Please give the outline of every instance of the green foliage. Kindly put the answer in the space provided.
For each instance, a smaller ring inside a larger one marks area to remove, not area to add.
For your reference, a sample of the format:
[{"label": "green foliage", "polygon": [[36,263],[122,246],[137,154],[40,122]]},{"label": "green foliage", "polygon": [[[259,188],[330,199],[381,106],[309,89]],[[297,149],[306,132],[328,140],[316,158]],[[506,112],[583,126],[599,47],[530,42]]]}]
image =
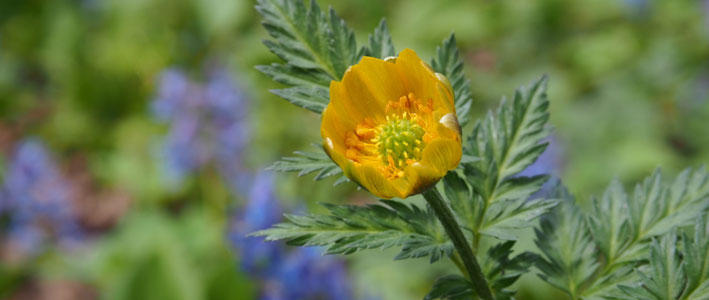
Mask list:
[{"label": "green foliage", "polygon": [[[662,237],[671,233],[673,229],[688,225],[699,217],[705,215],[709,201],[709,175],[704,168],[693,171],[689,169],[684,171],[669,185],[662,183],[661,172],[657,171],[636,187],[632,196],[628,196],[618,181],[612,182],[601,199],[595,199],[593,209],[588,215],[575,209],[571,212],[553,214],[543,222],[537,233],[538,248],[545,254],[546,260],[538,265],[543,277],[546,281],[570,294],[573,298],[594,299],[604,299],[621,295],[618,285],[631,285],[645,279],[638,276],[638,272],[633,272],[633,268],[649,259],[648,248],[653,238]],[[559,248],[565,245],[574,249]]]},{"label": "green foliage", "polygon": [[[303,176],[308,174],[317,172],[314,178],[316,180],[320,180],[325,178],[342,174],[342,170],[336,165],[322,149],[318,144],[315,152],[297,151],[293,153],[297,156],[291,157],[285,157],[275,163],[266,169],[283,172],[298,172],[298,176]],[[346,177],[342,176],[334,184],[338,184],[349,180]]]},{"label": "green foliage", "polygon": [[366,51],[366,55],[383,59],[392,56],[396,56],[397,54],[390,35],[386,20],[382,19],[379,24],[375,29],[374,33],[369,35],[369,45]]},{"label": "green foliage", "polygon": [[[515,175],[534,162],[547,146],[542,140],[547,136],[549,129],[546,125],[548,118],[548,101],[546,97],[546,77],[542,77],[527,88],[517,89],[513,101],[509,102],[504,99],[495,113],[489,112],[484,120],[476,124],[472,134],[468,139],[464,152],[468,155],[480,159],[463,164],[465,179],[475,193],[468,197],[454,197],[451,201],[453,206],[469,206],[457,211],[473,231],[477,239],[480,233],[504,239],[515,239],[509,229],[528,227],[531,220],[545,212],[557,202],[551,199],[526,200],[542,186],[548,177],[543,175],[530,177],[515,177]],[[459,202],[470,198],[474,204],[456,204]]]},{"label": "green foliage", "polygon": [[384,203],[364,206],[323,204],[329,211],[328,215],[313,214],[304,216],[286,215],[287,222],[278,224],[269,229],[258,232],[254,235],[265,236],[267,240],[286,240],[290,245],[307,246],[323,246],[328,254],[350,254],[365,249],[387,248],[398,246],[403,248],[396,258],[400,259],[430,256],[430,261],[434,262],[452,253],[453,247],[432,211],[428,209],[423,209],[413,204],[405,204],[391,200],[380,200]]},{"label": "green foliage", "polygon": [[687,235],[683,235],[683,248],[684,272],[687,277],[684,293],[686,299],[691,299],[696,300],[709,298],[709,222],[706,215],[698,220],[695,226],[693,238],[691,241]]},{"label": "green foliage", "polygon": [[678,235],[675,230],[659,238],[654,239],[650,246],[649,265],[638,270],[641,280],[633,285],[619,287],[626,295],[625,299],[665,299],[690,300],[709,299],[709,230],[706,217],[702,217],[697,220],[692,238],[686,234]]},{"label": "green foliage", "polygon": [[[590,219],[595,226],[591,226],[594,239],[599,246],[604,262],[604,266],[594,282],[581,294],[588,299],[607,297],[618,294],[617,285],[620,283],[638,281],[636,273],[630,271],[631,266],[641,260],[647,259],[647,247],[651,239],[668,233],[674,228],[687,225],[704,213],[709,202],[709,174],[702,168],[695,171],[688,169],[684,171],[669,185],[663,184],[659,170],[636,187],[632,197],[627,197],[619,183],[614,183],[608,189],[605,196],[596,202],[596,211]],[[617,202],[611,213],[597,214],[605,207],[612,207],[611,202]],[[598,225],[599,223],[614,224],[605,226]],[[610,219],[612,214],[616,214],[614,220]]]},{"label": "green foliage", "polygon": [[358,49],[353,32],[346,25],[344,21],[336,15],[333,9],[329,9],[329,14],[324,13],[314,0],[307,7],[303,1],[267,0],[260,0],[256,7],[263,18],[263,25],[274,40],[265,40],[264,44],[275,54],[284,60],[287,64],[273,64],[269,66],[258,66],[257,69],[270,76],[276,81],[291,86],[290,88],[272,90],[273,93],[300,107],[319,113],[324,109],[329,100],[329,84],[331,80],[339,80],[349,66],[355,64],[364,53],[364,49]]},{"label": "green foliage", "polygon": [[538,259],[537,255],[530,252],[524,252],[513,257],[511,257],[515,243],[514,241],[504,241],[490,248],[487,252],[487,256],[483,258],[483,270],[487,280],[496,295],[496,299],[512,299],[516,291],[508,288],[520,277],[529,271],[529,269]]},{"label": "green foliage", "polygon": [[[328,75],[333,79],[340,79],[346,67],[355,63],[357,50],[352,31],[346,28],[342,20],[334,14],[332,8],[329,15],[323,13],[315,1],[311,1],[309,7],[302,1],[264,0],[258,2],[256,8],[263,17],[263,25],[275,41],[268,40],[264,41],[265,45],[275,54],[292,66],[309,70],[318,70]],[[336,51],[344,51],[344,53],[336,53]]]},{"label": "green foliage", "polygon": [[474,295],[472,285],[468,279],[459,275],[447,275],[437,279],[434,284],[430,292],[426,295],[425,300],[440,299],[460,300],[469,299]]},{"label": "green foliage", "polygon": [[[514,257],[510,257],[513,251],[514,241],[504,241],[490,248],[482,258],[483,263],[482,266],[484,274],[497,299],[513,299],[515,291],[508,289],[518,278],[527,272],[532,264],[538,259],[536,255],[530,252],[524,252]],[[424,299],[468,299],[475,295],[471,282],[465,277],[458,275],[447,275],[437,279],[428,295]]]},{"label": "green foliage", "polygon": [[470,81],[465,77],[463,61],[462,62],[456,42],[455,35],[451,34],[448,38],[444,40],[442,45],[437,47],[436,55],[431,61],[432,68],[437,72],[446,76],[450,82],[455,95],[454,101],[459,122],[462,127],[470,121],[470,110],[472,103],[472,94],[470,88]]},{"label": "green foliage", "polygon": [[634,299],[640,298],[645,299],[681,299],[681,294],[686,283],[685,278],[684,268],[676,248],[678,240],[676,235],[672,234],[663,237],[659,240],[654,240],[650,248],[650,266],[648,274],[639,273],[643,283],[643,285],[632,288],[621,286],[622,290]]},{"label": "green foliage", "polygon": [[543,273],[539,276],[550,284],[564,291],[572,296],[576,295],[578,288],[587,282],[598,268],[598,264],[593,257],[595,250],[595,246],[588,230],[585,218],[579,209],[574,203],[573,197],[562,187],[558,186],[555,193],[557,198],[562,199],[559,205],[541,219],[539,228],[535,229],[537,247],[542,253],[542,258],[536,262],[536,266]]},{"label": "green foliage", "polygon": [[236,299],[253,297],[254,291],[242,274],[238,273],[232,251],[228,249],[224,239],[221,224],[215,220],[214,216],[202,210],[187,210],[178,218],[171,218],[165,213],[153,211],[145,211],[127,216],[124,223],[116,229],[115,234],[98,240],[91,255],[73,257],[71,262],[67,262],[74,269],[78,268],[80,273],[93,277],[103,299]]}]

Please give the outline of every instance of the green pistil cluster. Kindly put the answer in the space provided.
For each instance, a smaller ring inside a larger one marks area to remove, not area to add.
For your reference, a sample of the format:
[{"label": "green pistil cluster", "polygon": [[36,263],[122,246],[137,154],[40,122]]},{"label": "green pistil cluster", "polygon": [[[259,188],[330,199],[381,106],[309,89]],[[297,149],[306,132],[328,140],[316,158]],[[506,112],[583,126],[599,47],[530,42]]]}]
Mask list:
[{"label": "green pistil cluster", "polygon": [[380,126],[378,134],[375,140],[381,159],[387,165],[391,160],[395,166],[399,168],[405,167],[408,159],[415,160],[420,159],[423,143],[422,138],[425,132],[423,128],[415,122],[415,116],[404,114],[403,117],[395,116],[391,117],[387,117],[387,123]]}]

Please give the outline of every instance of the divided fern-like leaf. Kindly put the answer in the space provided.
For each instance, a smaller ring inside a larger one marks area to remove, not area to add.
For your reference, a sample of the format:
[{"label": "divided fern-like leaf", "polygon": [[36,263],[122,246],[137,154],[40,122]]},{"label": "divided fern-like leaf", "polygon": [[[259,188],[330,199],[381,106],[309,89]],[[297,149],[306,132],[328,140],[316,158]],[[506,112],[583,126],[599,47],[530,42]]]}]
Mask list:
[{"label": "divided fern-like leaf", "polygon": [[454,300],[462,300],[471,299],[474,295],[474,291],[472,285],[468,279],[459,275],[447,275],[437,279],[434,284],[430,292],[425,296],[425,300],[441,299]]},{"label": "divided fern-like leaf", "polygon": [[686,232],[680,235],[674,230],[659,238],[654,239],[650,246],[649,265],[638,270],[641,280],[633,285],[626,285],[619,287],[626,295],[622,299],[653,299],[690,300],[709,299],[709,239],[709,229],[706,216],[697,219],[693,235],[688,235]]},{"label": "divided fern-like leaf", "polygon": [[[514,241],[505,241],[491,247],[481,259],[483,272],[494,294],[496,299],[513,299],[515,291],[508,288],[519,278],[525,274],[538,258],[536,254],[525,252],[513,257],[510,257],[513,251]],[[424,299],[470,299],[474,294],[472,284],[467,278],[457,275],[448,275],[437,279],[432,289]]]},{"label": "divided fern-like leaf", "polygon": [[706,213],[706,209],[709,205],[709,175],[703,167],[695,171],[688,169],[679,174],[669,186],[664,183],[659,169],[637,186],[631,196],[627,195],[618,182],[612,183],[602,198],[595,200],[594,211],[589,218],[594,239],[602,256],[603,267],[589,286],[580,294],[586,299],[601,299],[619,294],[617,287],[621,284],[631,284],[640,280],[635,272],[631,272],[633,265],[648,258],[648,248],[652,239],[668,234],[675,228],[688,225],[698,217]]},{"label": "divided fern-like leaf", "polygon": [[559,186],[556,192],[556,198],[563,199],[549,214],[542,216],[539,228],[535,229],[536,238],[535,242],[543,257],[537,261],[536,266],[541,272],[540,277],[550,284],[570,295],[572,299],[576,299],[580,289],[586,285],[598,268],[599,264],[594,256],[595,252],[595,245],[591,236],[584,216],[576,205],[574,200],[563,187]]},{"label": "divided fern-like leaf", "polygon": [[[332,176],[341,175],[342,171],[319,146],[314,145],[317,150],[315,152],[303,151],[297,151],[293,153],[297,156],[289,157],[285,157],[275,163],[266,169],[282,172],[297,172],[298,176],[302,176],[313,173],[316,173],[314,180],[320,180]],[[347,181],[346,177],[342,176],[336,182],[336,184]]]},{"label": "divided fern-like leaf", "polygon": [[354,32],[346,25],[345,21],[338,16],[333,8],[329,8],[329,22],[330,26],[328,28],[328,53],[337,78],[342,78],[346,70],[352,65],[356,64],[364,53],[365,49],[364,48],[358,49],[356,43]]},{"label": "divided fern-like leaf", "polygon": [[[676,293],[666,288],[676,289],[676,282],[668,276],[681,277],[669,273],[647,275],[634,269],[647,269],[646,262],[655,260],[666,245],[665,238],[678,228],[689,225],[700,216],[705,216],[709,201],[709,175],[703,167],[697,170],[685,169],[670,185],[664,184],[659,169],[636,187],[632,195],[628,195],[618,181],[612,182],[602,197],[594,200],[592,211],[586,215],[576,208],[564,213],[557,213],[545,218],[540,229],[536,232],[539,249],[545,254],[545,260],[537,266],[542,272],[541,276],[551,284],[577,298],[589,300],[594,299],[627,298],[626,293],[643,284],[645,290],[662,287],[665,294],[658,299]],[[697,248],[693,253],[705,252],[698,254],[684,255],[695,265],[709,261],[703,259],[708,255],[707,248]],[[565,245],[583,245],[583,249],[590,252],[579,253],[580,248],[569,249],[559,248]],[[675,265],[655,271],[662,272],[680,272]],[[706,282],[705,275],[697,275],[697,281]],[[565,252],[567,259],[575,258],[579,261],[559,259]],[[700,285],[695,283],[691,289],[703,290]],[[701,235],[694,239],[704,239],[699,244],[703,245],[706,240]],[[693,274],[701,274],[705,271],[687,271]],[[665,259],[672,259],[668,254],[663,254]],[[583,276],[571,276],[571,274],[583,274]],[[554,223],[554,219],[564,221]],[[665,263],[676,263],[665,260]],[[650,284],[658,285],[651,288]]]},{"label": "divided fern-like leaf", "polygon": [[281,83],[291,86],[285,89],[277,89],[272,92],[294,104],[320,114],[329,101],[329,83],[333,80],[340,80],[348,66],[355,64],[364,53],[363,48],[358,50],[353,31],[347,27],[344,21],[335,14],[334,10],[330,9],[329,14],[324,13],[314,0],[308,6],[301,0],[259,0],[256,8],[263,17],[263,25],[274,40],[265,40],[264,44],[275,54],[285,61],[285,64],[273,64],[266,66],[258,66],[257,69]]},{"label": "divided fern-like leaf", "polygon": [[465,227],[468,231],[472,231],[482,218],[484,206],[484,201],[480,195],[473,192],[471,188],[457,171],[450,171],[442,180],[446,199],[447,199],[450,204],[453,211],[457,216],[461,222],[461,226]]},{"label": "divided fern-like leaf", "polygon": [[387,248],[397,246],[403,247],[396,259],[412,258],[430,256],[431,262],[450,255],[453,251],[453,246],[433,213],[430,209],[422,209],[415,205],[403,203],[391,200],[381,200],[382,204],[376,204],[364,206],[323,204],[328,210],[330,214],[324,215],[313,214],[303,216],[287,215],[287,222],[278,224],[269,229],[257,232],[253,235],[266,236],[266,240],[286,240],[290,245],[307,246],[323,246],[328,254],[350,254],[364,249]]},{"label": "divided fern-like leaf", "polygon": [[293,104],[314,112],[321,113],[326,107],[329,100],[328,90],[323,89],[319,87],[309,86],[297,86],[288,88],[271,90],[272,93],[287,100]]},{"label": "divided fern-like leaf", "polygon": [[375,29],[374,33],[369,35],[369,45],[366,51],[366,55],[382,59],[392,56],[396,56],[397,54],[390,35],[386,20],[382,19],[379,24]]},{"label": "divided fern-like leaf", "polygon": [[468,123],[470,116],[469,114],[472,103],[472,93],[470,89],[470,82],[466,77],[464,73],[464,66],[457,47],[455,35],[451,34],[448,38],[444,40],[442,45],[437,47],[436,56],[432,59],[431,64],[432,68],[437,72],[446,76],[450,82],[455,95],[454,101],[459,122],[461,127]]},{"label": "divided fern-like leaf", "polygon": [[538,216],[554,205],[557,201],[541,199],[526,201],[532,194],[539,190],[546,180],[548,176],[522,177],[514,176],[535,161],[546,148],[547,143],[542,142],[550,130],[546,125],[549,117],[546,93],[546,77],[542,77],[527,88],[517,89],[513,101],[509,102],[504,99],[498,110],[494,113],[490,112],[482,122],[478,122],[467,142],[464,153],[479,160],[462,163],[466,180],[481,200],[478,216],[462,216],[461,219],[473,219],[473,223],[469,224],[476,236],[481,233],[504,239],[513,239],[509,229],[530,226],[530,220]]},{"label": "divided fern-like leaf", "polygon": [[626,299],[646,299],[669,300],[680,299],[683,290],[686,283],[685,278],[684,269],[676,246],[678,241],[676,234],[670,234],[652,242],[650,249],[650,265],[646,272],[638,272],[642,280],[642,284],[634,287],[621,286],[621,289],[631,297]]},{"label": "divided fern-like leaf", "polygon": [[524,274],[528,272],[530,268],[539,258],[537,255],[530,252],[524,252],[511,258],[515,241],[504,241],[492,247],[487,251],[487,255],[482,260],[483,263],[482,268],[487,280],[495,294],[496,299],[512,299],[516,291],[508,288]]},{"label": "divided fern-like leaf", "polygon": [[691,242],[687,235],[683,235],[684,245],[684,253],[685,269],[684,271],[687,277],[687,282],[684,294],[686,299],[696,300],[703,299],[709,299],[709,222],[705,216],[699,219],[695,226],[694,231],[693,238]]},{"label": "divided fern-like leaf", "polygon": [[512,234],[513,230],[531,227],[532,221],[546,212],[557,204],[559,199],[553,198],[543,198],[531,200],[527,200],[527,198],[518,198],[516,199],[509,199],[500,201],[499,204],[493,205],[488,210],[482,225],[479,230],[479,233],[497,237],[501,239],[515,240],[516,236]]}]

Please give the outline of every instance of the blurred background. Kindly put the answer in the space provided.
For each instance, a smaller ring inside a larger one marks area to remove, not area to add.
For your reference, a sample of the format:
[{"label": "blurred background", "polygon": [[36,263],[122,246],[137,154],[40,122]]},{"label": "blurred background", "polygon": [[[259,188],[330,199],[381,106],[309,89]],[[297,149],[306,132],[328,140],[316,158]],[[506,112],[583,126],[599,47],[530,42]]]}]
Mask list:
[{"label": "blurred background", "polygon": [[[333,180],[314,183],[311,178],[262,171],[275,160],[319,141],[319,118],[267,92],[279,86],[253,67],[279,60],[260,43],[267,36],[250,0],[30,0],[0,2],[0,299],[422,299],[436,277],[453,270],[445,261],[430,265],[426,259],[393,261],[396,250],[371,251],[346,257],[322,256],[318,248],[293,248],[244,236],[281,220],[282,212],[320,211],[316,203],[366,203],[375,200],[348,183],[332,188]],[[561,177],[582,203],[599,194],[614,176],[631,185],[660,165],[669,176],[684,168],[709,162],[709,1],[667,0],[538,0],[534,1],[404,0],[317,0],[323,8],[330,5],[354,28],[361,44],[383,16],[387,18],[397,50],[410,47],[426,58],[451,31],[456,33],[473,90],[475,118],[497,105],[501,95],[511,95],[514,89],[546,73],[550,75],[551,122],[555,128],[550,149],[527,172],[550,172]],[[565,299],[530,273],[519,282],[519,299]],[[518,247],[532,249],[531,236]]]}]

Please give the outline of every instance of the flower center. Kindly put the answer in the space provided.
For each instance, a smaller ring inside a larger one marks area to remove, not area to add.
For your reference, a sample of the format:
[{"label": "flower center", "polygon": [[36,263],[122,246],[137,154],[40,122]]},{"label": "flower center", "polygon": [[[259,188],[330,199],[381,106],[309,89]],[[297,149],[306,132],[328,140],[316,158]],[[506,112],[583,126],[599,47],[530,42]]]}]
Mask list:
[{"label": "flower center", "polygon": [[423,145],[422,139],[426,131],[417,123],[417,115],[413,113],[411,114],[405,112],[400,115],[394,114],[386,117],[387,122],[377,127],[377,136],[372,140],[375,144],[380,158],[384,164],[392,165],[400,169],[412,162],[420,159]]},{"label": "flower center", "polygon": [[345,142],[345,157],[357,163],[375,165],[389,178],[398,178],[405,175],[404,169],[409,165],[421,159],[424,146],[431,139],[432,135],[429,130],[436,121],[432,119],[433,104],[431,99],[425,100],[416,98],[412,92],[407,95],[402,96],[397,100],[393,100],[387,103],[385,111],[386,115],[384,122],[378,122],[370,118],[363,119],[353,130],[346,133]]}]

